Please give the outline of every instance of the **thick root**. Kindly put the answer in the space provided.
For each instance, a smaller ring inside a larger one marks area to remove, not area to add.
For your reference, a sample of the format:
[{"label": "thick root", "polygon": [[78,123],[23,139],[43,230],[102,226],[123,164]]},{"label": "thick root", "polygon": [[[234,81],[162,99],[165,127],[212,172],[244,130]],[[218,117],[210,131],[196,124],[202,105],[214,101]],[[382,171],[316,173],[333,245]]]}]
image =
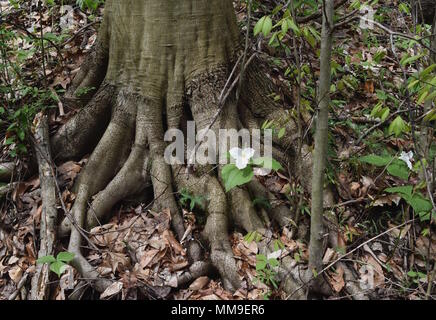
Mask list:
[{"label": "thick root", "polygon": [[79,71],[76,75],[71,85],[65,95],[67,102],[78,103],[81,105],[87,104],[98,88],[100,88],[106,76],[109,60],[109,18],[106,16],[100,28],[98,37],[90,53],[88,54]]},{"label": "thick root", "polygon": [[83,108],[58,131],[51,141],[52,152],[54,160],[59,163],[63,161],[74,159],[79,159],[88,153],[92,151],[97,144],[104,132],[110,120],[110,109],[114,101],[115,88],[107,84],[103,84],[87,106]]},{"label": "thick root", "polygon": [[11,162],[7,162],[9,163],[0,163],[0,182],[10,182],[11,179],[13,175],[13,173],[15,169],[15,163]]},{"label": "thick root", "polygon": [[293,217],[290,208],[287,207],[262,185],[257,179],[253,179],[248,186],[249,189],[252,194],[252,198],[256,198],[263,199],[267,200],[270,205],[267,209],[268,213],[272,219],[278,223],[281,227],[285,227],[290,225],[293,221]]},{"label": "thick root", "polygon": [[[276,126],[286,129],[287,134],[284,138],[273,137],[273,142],[281,147],[287,153],[295,152],[295,147],[299,138],[297,132],[298,132],[296,124],[290,112],[284,109],[278,102],[274,101],[274,97],[278,94],[276,86],[266,75],[265,68],[259,60],[249,65],[246,72],[244,84],[241,94],[241,101],[243,105],[249,108],[251,112],[257,120],[256,122],[262,121],[261,125],[267,120],[273,121]],[[291,94],[287,92],[282,88],[282,95],[285,103],[291,104]],[[253,123],[255,121],[249,120]]]},{"label": "thick root", "polygon": [[127,197],[132,194],[136,194],[144,189],[148,174],[147,172],[148,160],[147,154],[144,146],[134,145],[131,154],[123,167],[111,182],[107,186],[105,189],[97,194],[90,207],[87,214],[87,221],[86,226],[90,229],[96,226],[101,222],[106,221],[111,210],[116,204]]},{"label": "thick root", "polygon": [[[234,291],[241,286],[240,276],[238,275],[236,263],[232,251],[228,236],[228,218],[227,214],[228,210],[226,196],[217,178],[206,174],[200,177],[192,175],[181,174],[175,177],[179,189],[185,189],[192,194],[203,195],[207,195],[207,204],[205,209],[208,215],[206,224],[204,230],[204,236],[210,244],[211,248],[211,261],[218,271],[223,280],[224,285],[226,289]],[[177,172],[185,172],[178,169]]]},{"label": "thick root", "polygon": [[[126,142],[132,141],[134,123],[136,115],[135,113],[136,109],[134,105],[126,106],[126,100],[121,98],[114,110],[113,118],[101,140],[91,156],[85,168],[81,174],[76,184],[79,188],[77,197],[74,206],[77,204],[86,212],[87,204],[90,198],[105,187],[113,178],[125,157],[126,151],[128,151],[131,144]],[[62,223],[60,227],[60,235],[64,237],[71,229],[72,222],[67,217]],[[81,187],[86,193],[81,193],[82,198],[79,197]]]}]

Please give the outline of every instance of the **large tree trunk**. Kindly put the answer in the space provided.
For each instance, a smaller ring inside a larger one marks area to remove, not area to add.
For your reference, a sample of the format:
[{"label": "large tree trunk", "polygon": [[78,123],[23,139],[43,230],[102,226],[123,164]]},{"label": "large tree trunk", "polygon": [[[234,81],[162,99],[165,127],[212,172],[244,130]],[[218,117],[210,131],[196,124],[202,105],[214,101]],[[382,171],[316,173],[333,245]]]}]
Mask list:
[{"label": "large tree trunk", "polygon": [[[81,254],[82,228],[90,228],[107,219],[112,207],[128,195],[142,191],[148,180],[153,185],[154,209],[158,212],[164,209],[171,210],[173,228],[180,240],[185,233],[184,222],[174,195],[183,188],[192,193],[208,196],[206,208],[208,216],[203,235],[210,245],[210,262],[219,272],[225,286],[232,290],[239,288],[241,282],[228,238],[228,229],[234,225],[246,231],[264,232],[264,222],[253,205],[252,197],[267,196],[273,205],[268,212],[271,219],[284,226],[290,222],[290,209],[283,205],[255,179],[247,187],[237,188],[225,194],[219,171],[210,166],[196,167],[193,173],[187,174],[184,166],[167,164],[164,159],[164,131],[168,129],[185,129],[187,120],[194,120],[198,131],[209,127],[213,118],[218,117],[211,129],[219,136],[218,129],[260,128],[266,118],[287,128],[288,136],[282,139],[274,138],[274,157],[283,161],[292,160],[292,149],[296,136],[295,124],[279,102],[273,100],[274,87],[263,73],[257,60],[249,65],[246,71],[239,101],[233,89],[222,106],[221,93],[240,54],[239,32],[231,0],[185,0],[181,1],[163,0],[107,0],[104,18],[95,47],[77,75],[66,96],[68,101],[83,105],[82,110],[53,137],[52,149],[55,159],[79,158],[88,152],[93,151],[75,186],[76,199],[70,216],[61,223],[60,232],[63,236],[70,234],[69,251],[76,253],[75,266],[87,278],[96,279],[95,287],[102,292],[109,283],[101,279],[93,268]],[[189,241],[187,247],[192,264],[190,273],[182,278],[189,281],[207,271],[209,263],[201,263],[202,255],[197,241]],[[297,294],[292,297],[302,297],[301,290],[296,290],[299,270],[289,267],[291,260],[280,273],[286,290]],[[82,91],[91,91],[85,95],[76,96]],[[229,81],[237,83],[236,74]],[[270,249],[266,244],[263,250],[267,253]]]}]

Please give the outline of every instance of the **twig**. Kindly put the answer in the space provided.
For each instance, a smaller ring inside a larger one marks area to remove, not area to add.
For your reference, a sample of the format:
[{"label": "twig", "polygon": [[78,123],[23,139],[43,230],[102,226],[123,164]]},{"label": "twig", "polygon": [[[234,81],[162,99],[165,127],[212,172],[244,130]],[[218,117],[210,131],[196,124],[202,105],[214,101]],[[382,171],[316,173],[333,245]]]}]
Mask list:
[{"label": "twig", "polygon": [[26,272],[20,280],[18,284],[17,283],[17,288],[8,298],[9,301],[15,300],[21,290],[25,284],[27,280],[29,274],[26,270]]},{"label": "twig", "polygon": [[94,25],[98,23],[100,21],[95,21],[86,25],[75,32],[76,33],[60,45],[63,47],[74,40],[80,33]]}]

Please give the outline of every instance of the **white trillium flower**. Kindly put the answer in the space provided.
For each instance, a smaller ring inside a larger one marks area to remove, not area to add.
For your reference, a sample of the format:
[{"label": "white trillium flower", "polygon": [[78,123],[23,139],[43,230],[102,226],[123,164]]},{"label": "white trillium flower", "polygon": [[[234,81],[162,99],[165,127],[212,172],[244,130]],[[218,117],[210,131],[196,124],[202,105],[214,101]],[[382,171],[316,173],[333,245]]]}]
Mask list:
[{"label": "white trillium flower", "polygon": [[413,152],[411,151],[407,153],[403,151],[400,155],[399,159],[405,162],[411,171],[412,167],[412,162],[410,161],[413,161]]},{"label": "white trillium flower", "polygon": [[230,153],[231,157],[235,159],[236,163],[235,161],[236,167],[240,170],[242,170],[246,168],[249,162],[253,157],[255,153],[255,150],[251,148],[239,149],[241,148],[232,148],[229,153]]}]

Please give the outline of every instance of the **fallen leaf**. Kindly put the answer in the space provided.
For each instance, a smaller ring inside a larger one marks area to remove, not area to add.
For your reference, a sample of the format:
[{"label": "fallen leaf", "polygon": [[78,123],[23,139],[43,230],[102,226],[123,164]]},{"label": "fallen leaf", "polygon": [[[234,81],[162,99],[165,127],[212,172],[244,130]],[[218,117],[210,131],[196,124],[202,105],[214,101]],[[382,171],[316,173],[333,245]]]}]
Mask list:
[{"label": "fallen leaf", "polygon": [[21,279],[23,272],[23,271],[19,266],[15,266],[9,270],[8,273],[10,278],[17,284],[18,284]]},{"label": "fallen leaf", "polygon": [[111,297],[117,294],[122,290],[123,286],[122,282],[115,282],[111,285],[101,294],[100,299],[104,299],[110,297]]},{"label": "fallen leaf", "polygon": [[330,273],[331,279],[330,283],[335,292],[339,293],[344,288],[345,284],[344,275],[344,271],[342,267],[340,265],[335,271]]}]

